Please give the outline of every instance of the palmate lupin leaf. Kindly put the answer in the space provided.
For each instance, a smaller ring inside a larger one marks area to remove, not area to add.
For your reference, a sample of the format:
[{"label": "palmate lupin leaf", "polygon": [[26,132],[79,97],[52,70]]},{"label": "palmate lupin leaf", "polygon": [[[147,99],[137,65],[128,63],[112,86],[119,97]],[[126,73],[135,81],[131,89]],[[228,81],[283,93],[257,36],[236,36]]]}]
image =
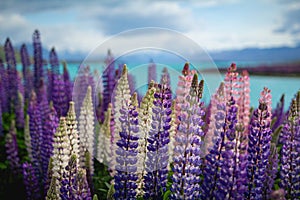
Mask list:
[{"label": "palmate lupin leaf", "polygon": [[283,142],[282,151],[280,173],[281,182],[280,183],[281,188],[285,190],[285,195],[286,199],[297,199],[300,195],[300,150],[300,115],[298,110],[299,106],[297,100],[298,99],[293,99],[289,112],[288,117],[284,124],[281,134],[282,134],[282,144]]},{"label": "palmate lupin leaf", "polygon": [[171,199],[196,199],[200,198],[200,175],[202,174],[201,167],[202,142],[200,138],[204,136],[203,128],[204,122],[202,118],[204,117],[203,103],[199,102],[202,96],[202,92],[203,82],[198,86],[198,78],[197,74],[194,74],[192,85],[189,93],[186,97],[185,102],[181,104],[181,112],[179,116],[179,123],[178,130],[175,137],[175,143],[173,169],[173,175],[172,177],[173,183],[171,187],[172,194],[171,195]]}]

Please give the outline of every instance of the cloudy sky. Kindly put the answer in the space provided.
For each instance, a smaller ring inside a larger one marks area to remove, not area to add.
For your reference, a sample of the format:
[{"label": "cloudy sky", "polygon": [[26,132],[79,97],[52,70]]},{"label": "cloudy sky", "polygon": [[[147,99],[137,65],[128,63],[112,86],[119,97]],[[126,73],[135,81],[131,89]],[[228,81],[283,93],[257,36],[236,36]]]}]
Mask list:
[{"label": "cloudy sky", "polygon": [[[4,44],[5,38],[9,36],[14,43],[31,42],[32,33],[36,29],[40,30],[43,44],[48,48],[55,46],[58,51],[66,51],[87,53],[114,35],[130,29],[148,27],[160,27],[178,31],[191,39],[208,51],[214,51],[252,47],[268,48],[282,46],[295,46],[300,44],[300,1],[294,0],[230,0],[170,1],[114,1],[82,1],[56,0],[48,1],[30,0],[26,1],[18,0],[2,0],[0,4],[0,43]],[[154,38],[159,41],[160,37]]]}]

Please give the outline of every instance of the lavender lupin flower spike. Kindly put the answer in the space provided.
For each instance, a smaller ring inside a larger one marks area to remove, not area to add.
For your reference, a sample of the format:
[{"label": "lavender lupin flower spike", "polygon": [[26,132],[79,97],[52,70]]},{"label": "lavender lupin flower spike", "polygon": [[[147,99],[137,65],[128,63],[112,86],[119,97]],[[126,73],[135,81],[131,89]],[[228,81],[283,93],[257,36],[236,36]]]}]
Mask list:
[{"label": "lavender lupin flower spike", "polygon": [[139,129],[138,122],[137,101],[137,95],[138,94],[134,93],[130,101],[125,103],[120,110],[120,116],[118,120],[122,123],[121,129],[119,133],[120,138],[117,142],[116,157],[116,173],[114,177],[115,181],[114,184],[115,192],[114,197],[117,199],[135,199],[137,194],[136,190],[137,186],[136,182],[138,178],[137,174],[138,150],[137,151],[139,138],[138,135]]},{"label": "lavender lupin flower spike", "polygon": [[6,136],[6,141],[5,145],[6,149],[7,159],[9,162],[10,169],[11,169],[14,174],[18,174],[20,171],[20,160],[18,150],[17,140],[16,133],[15,122],[16,121],[12,120],[9,132]]},{"label": "lavender lupin flower spike", "polygon": [[[280,183],[281,188],[285,190],[285,197],[288,199],[297,199],[300,195],[300,136],[300,115],[298,110],[299,106],[297,100],[293,99],[286,122],[285,122],[281,133],[283,141],[281,162],[280,173],[281,182]],[[298,91],[298,96],[300,93]]]},{"label": "lavender lupin flower spike", "polygon": [[199,102],[202,96],[203,86],[203,80],[199,86],[198,83],[198,77],[196,73],[194,75],[191,88],[189,93],[186,97],[186,103],[181,103],[181,112],[179,116],[179,124],[177,133],[175,137],[176,146],[174,150],[173,174],[172,178],[173,182],[171,189],[172,192],[171,199],[196,199],[200,198],[200,183],[201,167],[202,139],[200,138],[204,136],[203,128],[204,122],[202,118],[204,117],[203,103]]},{"label": "lavender lupin flower spike", "polygon": [[39,182],[34,172],[34,170],[32,164],[30,163],[25,162],[22,167],[23,169],[23,175],[24,183],[26,191],[26,196],[28,200],[37,200],[41,198],[39,188]]},{"label": "lavender lupin flower spike", "polygon": [[43,79],[44,72],[43,67],[42,47],[41,43],[40,34],[38,30],[35,30],[33,34],[33,39],[34,57],[34,85],[36,92],[39,88],[40,80]]},{"label": "lavender lupin flower spike", "polygon": [[172,112],[171,108],[172,102],[172,96],[170,88],[168,85],[169,82],[164,78],[161,84],[156,85],[156,90],[154,94],[154,105],[152,109],[153,114],[152,117],[151,129],[150,130],[148,136],[146,164],[146,169],[147,173],[144,177],[145,186],[144,187],[144,198],[151,198],[158,199],[162,198],[162,193],[166,190],[167,176],[168,169],[167,171],[169,157],[168,153],[169,133]]},{"label": "lavender lupin flower spike", "polygon": [[21,58],[23,69],[22,68],[24,83],[25,93],[24,98],[28,100],[30,96],[30,93],[32,89],[32,82],[31,75],[30,64],[31,66],[30,58],[28,53],[27,48],[25,44],[22,44],[20,52]]},{"label": "lavender lupin flower spike", "polygon": [[247,169],[248,185],[248,189],[246,193],[246,198],[253,199],[263,199],[263,189],[264,183],[266,176],[268,161],[270,153],[271,140],[271,136],[272,130],[270,129],[271,115],[271,110],[270,106],[271,98],[270,90],[268,88],[264,88],[264,89],[261,93],[261,97],[259,101],[259,107],[254,111],[250,126],[249,136],[248,151],[248,162]]}]

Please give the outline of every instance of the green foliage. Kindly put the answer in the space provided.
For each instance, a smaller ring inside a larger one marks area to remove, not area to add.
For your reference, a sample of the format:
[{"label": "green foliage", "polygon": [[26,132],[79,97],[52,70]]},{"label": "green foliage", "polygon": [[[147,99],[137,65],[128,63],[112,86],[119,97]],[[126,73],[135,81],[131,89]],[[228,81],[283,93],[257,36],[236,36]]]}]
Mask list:
[{"label": "green foliage", "polygon": [[108,167],[101,163],[100,163],[96,160],[94,160],[95,173],[93,177],[93,182],[95,190],[95,194],[97,195],[99,199],[106,199],[111,186],[110,181],[111,183],[112,178],[109,173],[108,171]]}]

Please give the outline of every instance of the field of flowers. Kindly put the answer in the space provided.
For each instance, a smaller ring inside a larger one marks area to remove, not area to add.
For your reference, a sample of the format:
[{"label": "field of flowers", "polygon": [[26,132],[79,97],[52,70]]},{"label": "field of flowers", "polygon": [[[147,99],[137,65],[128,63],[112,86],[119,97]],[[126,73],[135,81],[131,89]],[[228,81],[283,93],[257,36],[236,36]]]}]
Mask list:
[{"label": "field of flowers", "polygon": [[70,78],[66,63],[61,74],[59,60],[53,47],[47,61],[42,53],[42,46],[39,31],[33,33],[33,44],[34,54],[31,58],[25,44],[20,48],[22,71],[17,71],[15,50],[8,38],[4,44],[5,60],[0,60],[0,142],[0,199],[110,199],[235,199],[300,199],[300,90],[295,92],[295,98],[290,100],[290,108],[284,109],[284,95],[275,109],[271,107],[272,93],[267,87],[262,86],[261,96],[256,98],[260,105],[256,108],[250,108],[250,91],[249,74],[245,71],[239,72],[235,64],[230,65],[223,81],[212,96],[209,105],[204,105],[202,98],[205,82],[199,79],[197,71],[191,70],[188,63],[184,64],[174,96],[170,86],[170,76],[166,68],[163,72],[159,82],[151,81],[155,75],[155,65],[149,65],[149,81],[147,93],[143,96],[134,92],[134,86],[125,64],[121,71],[116,69],[112,58],[108,57],[106,61],[107,68],[102,75],[102,90],[97,89],[95,80],[88,66],[81,68],[76,79],[80,92],[73,92],[74,83]]}]

